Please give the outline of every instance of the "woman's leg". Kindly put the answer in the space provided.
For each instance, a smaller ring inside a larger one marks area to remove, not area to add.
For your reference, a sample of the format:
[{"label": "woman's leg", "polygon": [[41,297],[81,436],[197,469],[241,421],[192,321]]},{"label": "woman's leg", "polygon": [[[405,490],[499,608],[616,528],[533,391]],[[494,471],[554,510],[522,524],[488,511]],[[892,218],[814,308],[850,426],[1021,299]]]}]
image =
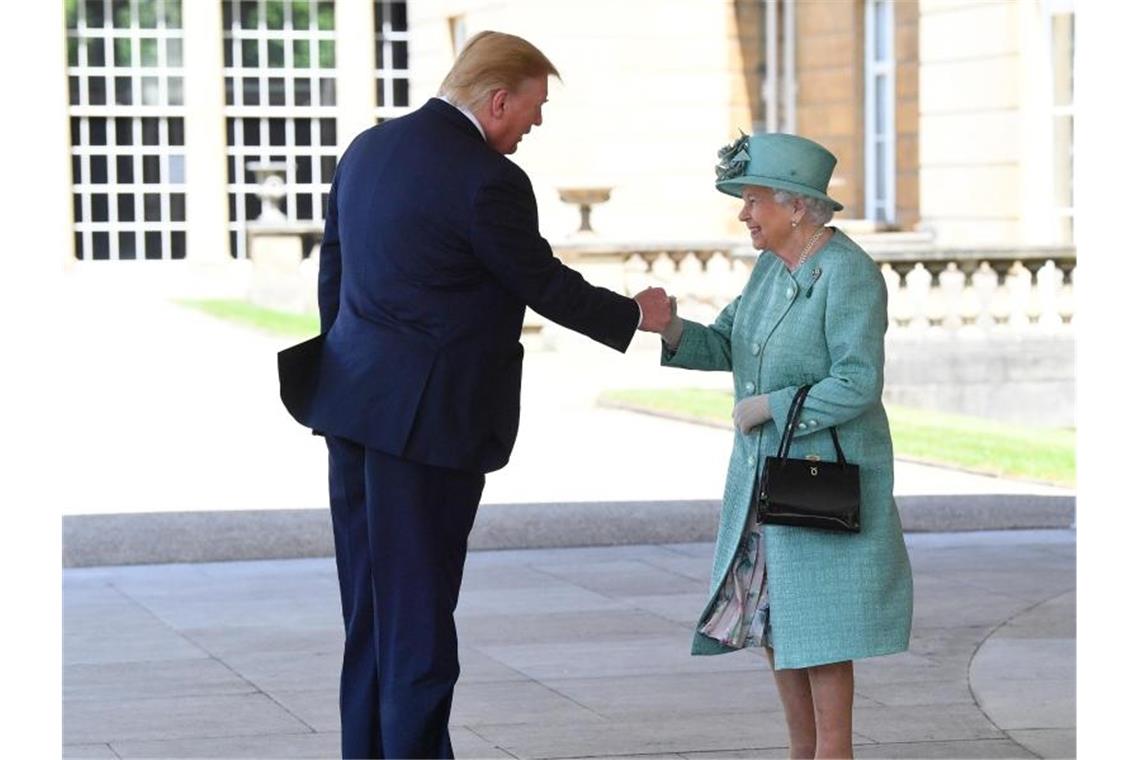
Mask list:
[{"label": "woman's leg", "polygon": [[814,715],[816,730],[816,758],[853,758],[852,734],[853,686],[853,662],[847,661],[814,667],[807,669],[807,676],[810,683],[810,694],[814,702]]},{"label": "woman's leg", "polygon": [[767,654],[784,710],[789,733],[790,758],[814,758],[816,754],[816,726],[812,690],[807,669],[787,669],[777,670],[774,665],[773,649],[766,648]]}]

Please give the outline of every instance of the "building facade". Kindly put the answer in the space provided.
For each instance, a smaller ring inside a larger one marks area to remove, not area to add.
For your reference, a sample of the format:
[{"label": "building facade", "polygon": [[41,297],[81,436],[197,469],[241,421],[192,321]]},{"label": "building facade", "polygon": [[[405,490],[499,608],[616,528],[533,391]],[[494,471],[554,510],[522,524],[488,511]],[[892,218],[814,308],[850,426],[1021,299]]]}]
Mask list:
[{"label": "building facade", "polygon": [[526,137],[515,158],[533,178],[545,234],[556,243],[578,227],[578,209],[559,200],[562,189],[609,189],[609,200],[593,209],[593,225],[606,239],[651,241],[716,239],[739,235],[735,203],[712,189],[714,151],[742,130],[793,131],[820,141],[839,156],[832,192],[847,206],[840,221],[855,230],[924,230],[940,245],[1064,245],[1072,241],[1073,0],[502,0],[62,0],[66,55],[49,86],[59,93],[70,144],[32,146],[43,151],[65,150],[70,157],[69,262],[192,261],[222,264],[247,258],[247,231],[266,209],[258,192],[267,175],[278,174],[285,189],[271,201],[284,219],[302,226],[320,225],[337,157],[358,131],[415,108],[432,95],[466,38],[487,27],[517,33],[539,44],[563,74],[552,86],[544,126]]}]

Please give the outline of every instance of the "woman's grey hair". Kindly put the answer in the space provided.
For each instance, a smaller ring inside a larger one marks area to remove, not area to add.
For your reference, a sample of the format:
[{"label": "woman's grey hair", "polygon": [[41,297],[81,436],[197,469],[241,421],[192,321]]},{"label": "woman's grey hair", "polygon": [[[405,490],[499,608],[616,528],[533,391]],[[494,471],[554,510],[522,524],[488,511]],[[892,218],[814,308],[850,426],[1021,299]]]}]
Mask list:
[{"label": "woman's grey hair", "polygon": [[831,204],[825,200],[780,189],[773,189],[773,200],[782,205],[791,205],[797,198],[803,201],[805,208],[805,217],[808,222],[818,225],[825,225],[833,218],[834,210]]}]

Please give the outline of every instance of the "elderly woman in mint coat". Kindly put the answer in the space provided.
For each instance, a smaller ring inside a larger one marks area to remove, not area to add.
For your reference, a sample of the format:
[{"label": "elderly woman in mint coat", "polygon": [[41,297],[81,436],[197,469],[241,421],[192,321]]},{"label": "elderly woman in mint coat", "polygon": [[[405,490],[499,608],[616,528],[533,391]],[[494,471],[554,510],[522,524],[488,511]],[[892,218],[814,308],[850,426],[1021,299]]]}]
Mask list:
[{"label": "elderly woman in mint coat", "polygon": [[[882,401],[887,292],[879,268],[860,247],[840,231],[824,226],[841,206],[825,194],[836,159],[823,146],[789,134],[755,134],[721,150],[717,188],[744,201],[739,217],[748,226],[754,247],[761,251],[745,290],[708,327],[676,317],[662,333],[664,366],[733,372],[735,440],[728,470],[708,602],[697,624],[693,654],[719,654],[755,644],[766,647],[787,719],[792,757],[851,757],[852,750],[853,660],[904,651],[908,647],[912,615],[912,577],[893,493],[893,458],[890,432]],[[790,457],[836,460],[828,428],[835,426],[846,458],[859,466],[861,479],[861,532],[853,534],[775,525],[757,526],[751,500],[766,456],[775,456],[796,389],[812,383],[793,441]]]}]

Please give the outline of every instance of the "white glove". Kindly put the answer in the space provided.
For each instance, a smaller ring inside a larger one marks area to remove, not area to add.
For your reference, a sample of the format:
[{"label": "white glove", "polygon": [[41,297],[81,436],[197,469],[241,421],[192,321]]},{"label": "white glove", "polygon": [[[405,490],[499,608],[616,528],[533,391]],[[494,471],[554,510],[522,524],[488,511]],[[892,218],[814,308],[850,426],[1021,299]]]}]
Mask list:
[{"label": "white glove", "polygon": [[669,323],[661,333],[662,339],[671,351],[675,351],[679,345],[683,329],[683,321],[678,317],[677,310],[677,303],[675,297],[671,296],[669,298],[671,310],[671,319]]},{"label": "white glove", "polygon": [[744,398],[735,404],[733,411],[733,421],[736,428],[745,434],[749,434],[752,430],[772,419],[769,403],[769,398],[767,394]]}]

